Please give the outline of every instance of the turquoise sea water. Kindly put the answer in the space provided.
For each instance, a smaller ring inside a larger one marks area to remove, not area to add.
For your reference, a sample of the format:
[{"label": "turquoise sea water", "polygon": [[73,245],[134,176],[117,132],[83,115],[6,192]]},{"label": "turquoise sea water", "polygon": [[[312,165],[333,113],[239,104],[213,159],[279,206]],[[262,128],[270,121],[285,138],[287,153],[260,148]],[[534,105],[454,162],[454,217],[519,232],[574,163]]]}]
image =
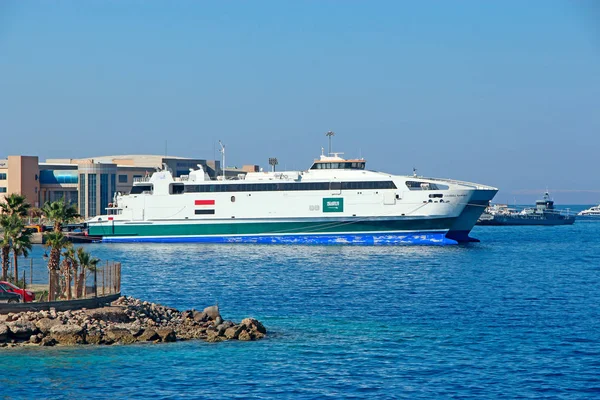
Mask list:
[{"label": "turquoise sea water", "polygon": [[169,344],[98,347],[3,349],[0,353],[0,381],[4,398],[286,398],[407,398],[462,397],[591,398],[600,396],[600,222],[578,221],[572,227],[475,227],[473,234],[483,242],[466,246],[428,247],[358,247],[328,246],[93,244],[86,247],[100,258],[123,261],[123,293],[178,308],[202,308],[218,301],[225,318],[239,320],[250,315],[262,321],[269,331],[267,340],[252,342],[229,342],[212,344],[196,341]]}]

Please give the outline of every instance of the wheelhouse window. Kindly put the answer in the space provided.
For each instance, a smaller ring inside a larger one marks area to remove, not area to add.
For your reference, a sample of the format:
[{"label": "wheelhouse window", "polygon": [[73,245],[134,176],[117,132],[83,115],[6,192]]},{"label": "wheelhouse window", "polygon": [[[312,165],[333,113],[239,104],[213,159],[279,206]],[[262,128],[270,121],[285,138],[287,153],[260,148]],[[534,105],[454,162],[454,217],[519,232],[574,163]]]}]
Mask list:
[{"label": "wheelhouse window", "polygon": [[183,194],[184,192],[184,184],[182,183],[174,183],[170,185],[170,193],[173,194]]},{"label": "wheelhouse window", "polygon": [[153,185],[149,184],[150,185],[134,185],[131,190],[130,194],[135,194],[152,193],[153,189]]},{"label": "wheelhouse window", "polygon": [[355,162],[316,162],[312,165],[311,170],[319,169],[345,169],[364,170],[366,162],[362,161]]},{"label": "wheelhouse window", "polygon": [[431,182],[408,181],[405,182],[405,183],[409,190],[447,190],[449,187],[445,185],[438,184]]}]

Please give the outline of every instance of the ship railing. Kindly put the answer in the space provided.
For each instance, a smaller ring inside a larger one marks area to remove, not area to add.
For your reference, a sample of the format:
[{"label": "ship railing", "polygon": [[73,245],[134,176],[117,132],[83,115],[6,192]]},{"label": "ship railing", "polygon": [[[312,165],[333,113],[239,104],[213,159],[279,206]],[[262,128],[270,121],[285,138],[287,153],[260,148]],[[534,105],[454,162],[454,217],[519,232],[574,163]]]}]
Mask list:
[{"label": "ship railing", "polygon": [[416,178],[436,181],[445,182],[460,185],[473,187],[473,188],[481,190],[496,190],[498,189],[490,186],[489,186],[471,182],[457,180],[444,178],[435,178],[423,177],[419,176]]}]

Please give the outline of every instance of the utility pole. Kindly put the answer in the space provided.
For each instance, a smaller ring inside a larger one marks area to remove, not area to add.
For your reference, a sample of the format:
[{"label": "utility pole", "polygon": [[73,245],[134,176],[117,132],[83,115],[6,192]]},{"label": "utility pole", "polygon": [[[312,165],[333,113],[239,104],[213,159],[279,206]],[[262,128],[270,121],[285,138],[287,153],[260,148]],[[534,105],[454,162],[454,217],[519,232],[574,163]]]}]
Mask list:
[{"label": "utility pole", "polygon": [[332,148],[331,147],[332,136],[333,136],[336,134],[332,131],[328,131],[326,134],[329,140],[329,148],[328,155],[331,155]]}]

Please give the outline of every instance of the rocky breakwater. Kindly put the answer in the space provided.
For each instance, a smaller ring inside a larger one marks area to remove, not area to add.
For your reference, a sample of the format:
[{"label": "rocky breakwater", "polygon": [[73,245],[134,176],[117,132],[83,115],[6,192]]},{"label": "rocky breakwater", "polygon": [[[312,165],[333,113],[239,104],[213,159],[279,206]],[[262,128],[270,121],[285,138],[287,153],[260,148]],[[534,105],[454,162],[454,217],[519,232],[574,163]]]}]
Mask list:
[{"label": "rocky breakwater", "polygon": [[57,345],[110,344],[126,344],[140,342],[169,342],[194,339],[216,342],[228,340],[250,341],[265,338],[266,330],[260,322],[252,318],[246,318],[238,324],[222,319],[218,306],[207,307],[202,312],[195,310],[179,311],[175,309],[129,297],[121,297],[110,306],[98,309],[57,312],[52,309],[48,311],[12,313],[5,315],[0,321],[0,347],[10,347],[24,345],[52,346]]}]

